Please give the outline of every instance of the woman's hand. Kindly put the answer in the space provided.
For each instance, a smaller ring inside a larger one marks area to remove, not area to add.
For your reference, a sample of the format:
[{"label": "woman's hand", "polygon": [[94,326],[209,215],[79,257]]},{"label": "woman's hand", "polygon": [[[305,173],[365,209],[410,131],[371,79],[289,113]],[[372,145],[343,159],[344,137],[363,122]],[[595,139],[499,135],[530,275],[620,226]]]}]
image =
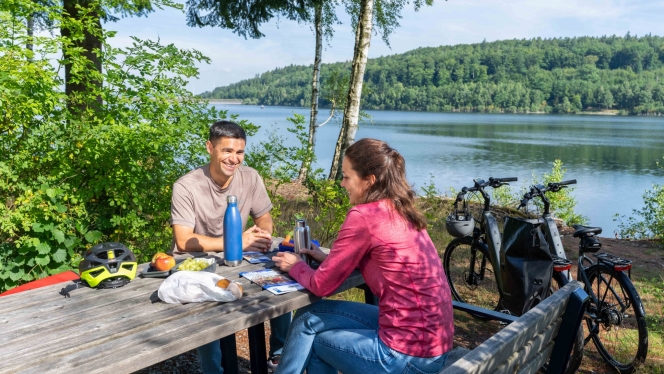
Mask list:
[{"label": "woman's hand", "polygon": [[299,262],[303,261],[299,255],[296,255],[290,252],[278,252],[272,259],[275,263],[278,268],[282,271],[287,272],[291,269],[293,265]]},{"label": "woman's hand", "polygon": [[312,243],[310,245],[310,249],[304,249],[304,248],[300,250],[301,253],[306,254],[312,257],[316,262],[321,263],[326,259],[327,255],[326,253],[321,250],[320,249],[316,244]]}]

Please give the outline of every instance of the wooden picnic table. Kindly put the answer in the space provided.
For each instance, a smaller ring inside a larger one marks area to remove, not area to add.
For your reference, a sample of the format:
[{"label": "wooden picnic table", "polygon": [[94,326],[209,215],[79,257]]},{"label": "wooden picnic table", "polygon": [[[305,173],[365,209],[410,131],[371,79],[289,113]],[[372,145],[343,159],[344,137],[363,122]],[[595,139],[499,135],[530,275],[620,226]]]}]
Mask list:
[{"label": "wooden picnic table", "polygon": [[[168,304],[158,299],[157,290],[163,279],[138,277],[125,286],[115,289],[93,289],[86,287],[71,290],[69,299],[58,293],[72,281],[0,297],[0,373],[129,373],[159,362],[220,338],[225,338],[224,365],[227,374],[238,372],[234,333],[249,328],[252,373],[267,373],[263,322],[321,299],[305,290],[276,296],[238,275],[242,272],[274,267],[274,263],[250,264],[245,261],[239,267],[229,267],[218,264],[216,273],[242,283],[244,291],[243,299],[225,303],[209,302],[184,304]],[[356,270],[336,292],[364,285],[364,279]],[[277,248],[280,238],[273,238],[273,249]],[[139,272],[148,265],[142,264]]]}]

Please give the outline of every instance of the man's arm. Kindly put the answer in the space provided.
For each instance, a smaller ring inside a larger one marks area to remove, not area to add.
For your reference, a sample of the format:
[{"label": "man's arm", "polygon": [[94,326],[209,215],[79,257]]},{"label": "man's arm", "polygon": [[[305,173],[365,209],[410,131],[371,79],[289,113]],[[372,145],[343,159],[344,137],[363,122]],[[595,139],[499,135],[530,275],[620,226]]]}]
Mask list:
[{"label": "man's arm", "polygon": [[172,225],[175,242],[179,251],[190,252],[199,252],[222,251],[224,247],[223,242],[223,237],[217,238],[210,237],[194,233],[194,229],[190,227],[182,225],[175,224]]},{"label": "man's arm", "polygon": [[[192,228],[188,226],[173,224],[173,234],[179,251],[190,252],[198,252],[223,251],[224,247],[223,241],[223,237],[217,238],[210,237],[194,233]],[[273,228],[273,222],[269,212],[262,216],[254,219],[255,226],[245,231],[242,236],[243,250],[248,251],[258,251],[265,252],[269,250],[272,244],[271,235]]]},{"label": "man's arm", "polygon": [[270,212],[268,212],[263,215],[257,218],[254,218],[255,225],[257,226],[271,235],[273,231],[273,220],[272,220]]}]

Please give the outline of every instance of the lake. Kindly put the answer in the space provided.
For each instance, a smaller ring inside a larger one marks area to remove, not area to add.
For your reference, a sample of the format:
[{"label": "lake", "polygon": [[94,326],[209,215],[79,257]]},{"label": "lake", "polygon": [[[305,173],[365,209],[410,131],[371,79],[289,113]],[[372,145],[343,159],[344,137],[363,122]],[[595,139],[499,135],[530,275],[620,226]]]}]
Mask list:
[{"label": "lake", "polygon": [[[578,201],[576,212],[588,217],[590,224],[604,228],[602,236],[612,237],[618,224],[612,220],[615,214],[626,215],[643,206],[642,194],[655,183],[664,185],[664,170],[657,167],[656,162],[664,160],[664,118],[624,116],[491,114],[378,111],[367,111],[372,117],[372,121],[360,125],[356,138],[372,137],[386,141],[406,158],[408,179],[420,195],[421,188],[432,181],[442,194],[451,187],[457,190],[464,186],[472,186],[472,178],[505,177],[519,177],[519,182],[510,184],[516,189],[544,173],[550,172],[555,159],[561,159],[567,171],[564,179],[576,179],[578,183],[572,194]],[[237,105],[214,105],[219,109],[228,110],[229,114],[237,114],[261,127],[261,131],[249,143],[267,139],[267,132],[275,129],[285,136],[292,135],[284,130],[290,123],[285,119],[293,113],[304,114],[308,121],[309,109],[293,107],[268,107]],[[340,126],[340,118],[318,128],[316,140],[317,167],[322,167],[328,174]],[[320,122],[327,118],[328,110],[324,109],[319,114]]]}]

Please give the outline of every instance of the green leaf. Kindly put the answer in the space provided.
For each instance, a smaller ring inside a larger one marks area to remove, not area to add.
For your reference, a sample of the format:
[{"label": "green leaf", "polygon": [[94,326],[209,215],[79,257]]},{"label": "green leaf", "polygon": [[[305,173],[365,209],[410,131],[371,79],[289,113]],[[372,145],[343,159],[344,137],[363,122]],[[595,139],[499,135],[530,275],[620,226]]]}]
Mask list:
[{"label": "green leaf", "polygon": [[57,229],[53,229],[51,232],[53,236],[58,242],[59,243],[63,243],[65,239],[64,235],[66,235],[62,231]]},{"label": "green leaf", "polygon": [[32,224],[32,230],[35,232],[39,233],[44,232],[43,226],[40,223],[36,222]]},{"label": "green leaf", "polygon": [[103,234],[99,231],[93,230],[85,234],[85,239],[90,243],[95,243],[101,238]]},{"label": "green leaf", "polygon": [[47,196],[52,199],[56,196],[56,190],[48,188],[46,191]]},{"label": "green leaf", "polygon": [[81,235],[85,235],[87,233],[87,229],[82,223],[78,222],[75,225],[76,229]]},{"label": "green leaf", "polygon": [[77,238],[73,237],[69,237],[64,240],[64,244],[67,249],[70,250],[74,248],[77,244],[78,242]]},{"label": "green leaf", "polygon": [[63,213],[67,212],[68,208],[65,206],[61,204],[58,204],[56,207],[57,212],[59,213]]},{"label": "green leaf", "polygon": [[52,258],[55,262],[60,263],[66,262],[67,257],[67,253],[65,249],[59,248],[54,254],[53,252]]},{"label": "green leaf", "polygon": [[49,264],[51,260],[49,256],[47,255],[40,255],[36,257],[35,258],[36,265],[37,264],[41,266],[45,266]]},{"label": "green leaf", "polygon": [[40,254],[46,254],[50,253],[51,249],[51,247],[46,243],[40,243],[36,248],[37,252]]},{"label": "green leaf", "polygon": [[17,271],[10,271],[9,276],[10,279],[14,281],[17,281],[22,278],[25,274],[23,269],[19,268],[15,270]]}]

